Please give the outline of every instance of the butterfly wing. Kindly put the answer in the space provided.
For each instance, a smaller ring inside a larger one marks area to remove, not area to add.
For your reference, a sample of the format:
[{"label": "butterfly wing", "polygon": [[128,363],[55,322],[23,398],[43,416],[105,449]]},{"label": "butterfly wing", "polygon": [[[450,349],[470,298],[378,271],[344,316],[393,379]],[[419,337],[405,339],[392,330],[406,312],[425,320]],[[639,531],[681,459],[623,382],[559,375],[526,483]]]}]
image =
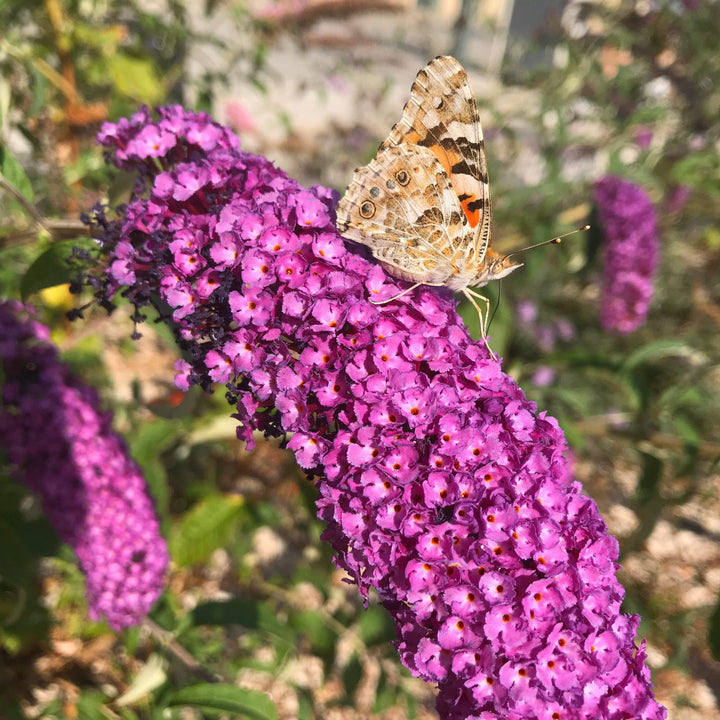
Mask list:
[{"label": "butterfly wing", "polygon": [[445,284],[457,271],[457,253],[472,240],[474,233],[448,176],[436,155],[427,148],[410,143],[383,148],[368,165],[357,170],[344,196],[337,207],[337,228],[345,237],[368,246],[374,256],[390,269],[392,274],[407,280],[429,284]]},{"label": "butterfly wing", "polygon": [[475,231],[467,249],[469,263],[478,266],[483,260],[490,244],[491,213],[488,176],[483,136],[477,106],[466,72],[456,59],[448,56],[440,56],[431,61],[418,75],[412,87],[410,97],[403,110],[403,116],[380,147],[381,151],[393,146],[412,144],[430,149],[440,162],[451,182],[468,222]]}]

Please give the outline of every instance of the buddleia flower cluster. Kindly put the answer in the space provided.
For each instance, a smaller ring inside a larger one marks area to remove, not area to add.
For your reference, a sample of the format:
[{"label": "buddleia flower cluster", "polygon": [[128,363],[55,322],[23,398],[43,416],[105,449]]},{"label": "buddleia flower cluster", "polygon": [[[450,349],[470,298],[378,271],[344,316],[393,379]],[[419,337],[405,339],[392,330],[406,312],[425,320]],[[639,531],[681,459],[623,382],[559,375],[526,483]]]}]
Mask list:
[{"label": "buddleia flower cluster", "polygon": [[96,208],[97,232],[110,261],[100,297],[106,303],[122,292],[139,310],[160,297],[159,310],[172,322],[185,358],[176,364],[178,387],[226,385],[240,437],[252,448],[254,431],[281,438],[318,487],[318,516],[327,523],[323,538],[333,546],[337,561],[366,598],[373,587],[395,621],[399,656],[412,673],[438,686],[437,709],[446,720],[542,718],[547,720],[658,719],[666,716],[653,697],[643,646],[633,644],[639,618],[620,614],[623,590],[616,578],[618,548],[592,502],[569,476],[564,437],[555,420],[536,408],[482,345],[468,335],[449,292],[423,287],[381,306],[372,302],[394,298],[404,287],[338,235],[333,224],[337,194],[319,186],[306,189],[264,159],[241,151],[236,137],[206,116],[168,107],[154,120],[147,111],[103,127],[98,137],[114,164],[137,175],[134,193],[117,218]]},{"label": "buddleia flower cluster", "polygon": [[109,625],[117,630],[139,623],[162,592],[168,554],[146,483],[121,437],[111,429],[112,414],[101,411],[97,392],[83,384],[59,358],[47,327],[37,321],[30,310],[19,303],[8,301],[0,303],[0,364],[3,382],[0,412],[0,442],[10,466],[11,474],[40,496],[43,509],[61,539],[72,547],[86,576],[89,614],[94,619],[106,618]]},{"label": "buddleia flower cluster", "polygon": [[601,321],[604,328],[610,331],[626,334],[634,331],[644,324],[653,295],[653,283],[660,253],[656,211],[647,194],[640,186],[616,176],[609,175],[600,179],[595,186],[595,201],[604,239],[604,265],[601,306]]}]

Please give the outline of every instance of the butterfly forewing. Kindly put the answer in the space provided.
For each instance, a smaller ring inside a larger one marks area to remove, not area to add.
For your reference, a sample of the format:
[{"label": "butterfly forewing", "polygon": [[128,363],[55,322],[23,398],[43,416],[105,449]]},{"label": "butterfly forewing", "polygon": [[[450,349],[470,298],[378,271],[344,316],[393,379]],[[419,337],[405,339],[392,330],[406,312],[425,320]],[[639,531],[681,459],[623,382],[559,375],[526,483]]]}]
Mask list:
[{"label": "butterfly forewing", "polygon": [[412,87],[410,98],[406,104],[400,121],[394,128],[380,148],[403,144],[414,144],[427,147],[437,156],[448,176],[471,226],[476,229],[472,244],[468,249],[477,264],[482,261],[490,241],[491,214],[487,168],[482,131],[477,106],[466,72],[454,57],[437,57],[420,71]]},{"label": "butterfly forewing", "polygon": [[449,177],[437,158],[430,149],[412,143],[382,148],[370,164],[356,171],[353,180],[337,208],[338,227],[344,236],[368,246],[376,258],[393,269],[393,274],[411,281],[443,285],[454,273],[455,264],[464,247],[472,243],[475,233],[463,211]]}]

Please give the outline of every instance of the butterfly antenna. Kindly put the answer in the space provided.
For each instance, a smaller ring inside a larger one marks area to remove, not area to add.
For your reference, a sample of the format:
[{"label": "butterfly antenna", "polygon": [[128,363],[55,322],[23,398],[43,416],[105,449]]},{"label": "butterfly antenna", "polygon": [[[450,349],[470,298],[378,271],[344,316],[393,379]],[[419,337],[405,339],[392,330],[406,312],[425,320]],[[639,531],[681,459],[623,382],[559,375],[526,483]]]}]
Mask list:
[{"label": "butterfly antenna", "polygon": [[586,225],[582,227],[555,237],[551,239],[516,250],[505,256],[508,257],[533,249],[551,244],[559,244],[563,238],[576,233],[585,231],[590,229],[590,225]]}]

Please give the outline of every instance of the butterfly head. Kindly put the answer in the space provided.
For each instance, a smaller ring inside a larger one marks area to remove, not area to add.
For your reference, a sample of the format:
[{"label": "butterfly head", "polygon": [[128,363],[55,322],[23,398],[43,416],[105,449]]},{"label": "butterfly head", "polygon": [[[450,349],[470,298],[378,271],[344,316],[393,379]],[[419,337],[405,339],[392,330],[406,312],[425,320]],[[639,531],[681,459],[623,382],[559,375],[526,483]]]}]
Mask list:
[{"label": "butterfly head", "polygon": [[519,263],[514,261],[508,257],[493,253],[488,249],[488,256],[492,253],[493,257],[487,258],[480,268],[475,278],[470,284],[474,286],[482,286],[493,280],[501,279],[523,265],[523,263]]}]

